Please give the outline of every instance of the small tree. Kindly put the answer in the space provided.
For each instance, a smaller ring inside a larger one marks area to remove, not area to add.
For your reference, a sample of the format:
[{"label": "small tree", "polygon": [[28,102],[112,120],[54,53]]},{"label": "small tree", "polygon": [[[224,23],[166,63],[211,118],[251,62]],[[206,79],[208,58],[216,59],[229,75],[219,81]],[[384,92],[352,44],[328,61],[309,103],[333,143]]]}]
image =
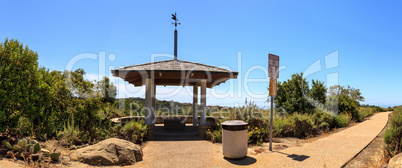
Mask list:
[{"label": "small tree", "polygon": [[112,102],[114,101],[117,94],[116,90],[116,86],[112,83],[108,77],[104,76],[101,81],[97,82],[96,89],[98,92],[98,96],[102,98],[104,102]]},{"label": "small tree", "polygon": [[305,78],[303,78],[303,73],[297,73],[292,75],[292,78],[286,81],[278,83],[277,94],[275,98],[276,106],[280,112],[283,110],[289,113],[299,112],[302,113],[312,113],[317,105],[321,104],[325,104],[326,100],[326,93],[327,89],[324,85],[324,83],[317,80],[316,81],[312,80],[312,86],[310,90],[309,84]]},{"label": "small tree", "polygon": [[19,133],[27,135],[35,134],[39,137],[46,134],[48,135],[55,134],[57,130],[61,128],[58,123],[62,122],[64,114],[69,104],[70,93],[64,82],[62,73],[57,71],[50,72],[48,69],[38,66],[38,54],[22,44],[17,40],[10,40],[6,39],[4,43],[0,43],[0,128],[0,133],[6,128],[19,128]]},{"label": "small tree", "polygon": [[292,75],[292,78],[287,80],[283,82],[279,82],[277,86],[277,96],[275,97],[276,107],[278,109],[282,108],[288,113],[299,112],[304,113],[308,113],[312,112],[313,107],[311,103],[307,100],[309,93],[309,85],[305,78],[303,78],[303,73],[297,74],[297,73]]},{"label": "small tree", "polygon": [[[357,110],[357,109],[360,105],[360,101],[364,101],[364,97],[361,94],[360,90],[349,86],[345,87],[343,86],[335,85],[331,87],[330,87],[328,95],[330,99],[328,100],[328,104],[337,105],[338,107],[339,113],[346,113],[351,115],[353,119],[359,121],[362,119]],[[337,101],[337,104],[331,103],[331,101]]]},{"label": "small tree", "polygon": [[309,94],[311,99],[313,99],[315,105],[320,104],[325,104],[326,102],[326,95],[327,89],[324,85],[324,82],[321,82],[317,80],[316,81],[312,80],[312,87]]},{"label": "small tree", "polygon": [[87,80],[84,79],[84,75],[87,73],[84,70],[79,68],[74,71],[66,71],[64,72],[65,82],[73,96],[80,98],[90,98],[95,96],[94,93],[94,85],[91,81]]}]

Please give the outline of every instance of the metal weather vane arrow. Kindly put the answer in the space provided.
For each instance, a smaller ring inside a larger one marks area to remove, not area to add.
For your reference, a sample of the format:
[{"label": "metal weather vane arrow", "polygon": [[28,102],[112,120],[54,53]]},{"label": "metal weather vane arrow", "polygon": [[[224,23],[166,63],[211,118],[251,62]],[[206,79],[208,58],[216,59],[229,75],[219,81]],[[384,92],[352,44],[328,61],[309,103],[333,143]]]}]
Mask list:
[{"label": "metal weather vane arrow", "polygon": [[175,14],[170,14],[172,15],[172,19],[176,22],[172,23],[174,22],[171,23],[175,25],[175,31],[177,29],[177,25],[180,25],[180,23],[178,23],[179,19],[178,21],[176,11]]}]

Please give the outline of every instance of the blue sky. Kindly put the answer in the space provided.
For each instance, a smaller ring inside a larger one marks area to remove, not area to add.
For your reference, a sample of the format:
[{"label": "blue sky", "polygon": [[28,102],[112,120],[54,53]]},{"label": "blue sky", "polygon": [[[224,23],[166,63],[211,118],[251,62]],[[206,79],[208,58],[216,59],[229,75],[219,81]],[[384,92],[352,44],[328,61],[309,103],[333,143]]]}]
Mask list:
[{"label": "blue sky", "polygon": [[[208,105],[222,105],[233,106],[244,103],[246,97],[261,106],[268,106],[266,99],[268,83],[264,69],[268,67],[268,53],[279,55],[281,68],[279,82],[289,79],[293,73],[305,72],[310,66],[312,74],[307,76],[308,80],[317,79],[329,84],[334,83],[351,86],[360,89],[365,99],[364,104],[391,106],[402,104],[401,74],[402,70],[400,51],[402,40],[402,1],[335,1],[331,2],[317,1],[254,1],[250,2],[238,1],[117,1],[110,2],[99,1],[0,1],[0,10],[3,14],[0,30],[0,39],[10,38],[17,39],[39,53],[39,64],[52,70],[64,70],[69,62],[78,57],[86,57],[85,52],[99,55],[96,59],[84,59],[74,63],[73,69],[82,68],[88,73],[87,79],[96,79],[98,74],[111,76],[109,69],[116,67],[151,62],[151,56],[161,56],[157,60],[170,59],[162,54],[173,54],[173,28],[170,14],[176,12],[181,23],[179,27],[178,50],[179,59],[229,68],[240,72],[239,79],[229,81],[209,91]],[[162,95],[178,88],[172,87],[157,87],[157,98],[161,99],[191,102],[191,96],[180,90],[174,94]],[[144,97],[143,88],[135,88],[118,79],[114,79],[119,89],[119,97],[139,96]],[[260,82],[247,82],[251,78],[261,78]],[[105,56],[104,64],[100,64],[103,51]],[[216,96],[227,92],[229,96]]]}]

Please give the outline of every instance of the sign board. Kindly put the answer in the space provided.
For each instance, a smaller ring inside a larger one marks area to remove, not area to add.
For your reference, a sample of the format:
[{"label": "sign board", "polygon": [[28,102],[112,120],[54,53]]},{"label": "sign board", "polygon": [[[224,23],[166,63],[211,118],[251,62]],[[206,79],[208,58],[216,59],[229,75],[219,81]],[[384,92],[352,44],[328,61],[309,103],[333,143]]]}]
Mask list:
[{"label": "sign board", "polygon": [[271,78],[275,78],[275,79],[279,78],[279,56],[273,54],[269,54],[268,71],[268,76]]},{"label": "sign board", "polygon": [[269,91],[269,96],[276,96],[277,94],[277,79],[270,78]]}]

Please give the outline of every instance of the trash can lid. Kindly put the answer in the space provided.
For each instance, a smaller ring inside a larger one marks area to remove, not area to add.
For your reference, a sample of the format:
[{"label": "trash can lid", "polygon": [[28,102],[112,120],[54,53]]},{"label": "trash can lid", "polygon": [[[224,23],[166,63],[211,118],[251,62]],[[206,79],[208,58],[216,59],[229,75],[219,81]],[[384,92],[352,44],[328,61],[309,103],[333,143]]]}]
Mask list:
[{"label": "trash can lid", "polygon": [[229,120],[222,123],[222,128],[226,130],[235,131],[246,130],[248,125],[248,123],[241,120]]}]

